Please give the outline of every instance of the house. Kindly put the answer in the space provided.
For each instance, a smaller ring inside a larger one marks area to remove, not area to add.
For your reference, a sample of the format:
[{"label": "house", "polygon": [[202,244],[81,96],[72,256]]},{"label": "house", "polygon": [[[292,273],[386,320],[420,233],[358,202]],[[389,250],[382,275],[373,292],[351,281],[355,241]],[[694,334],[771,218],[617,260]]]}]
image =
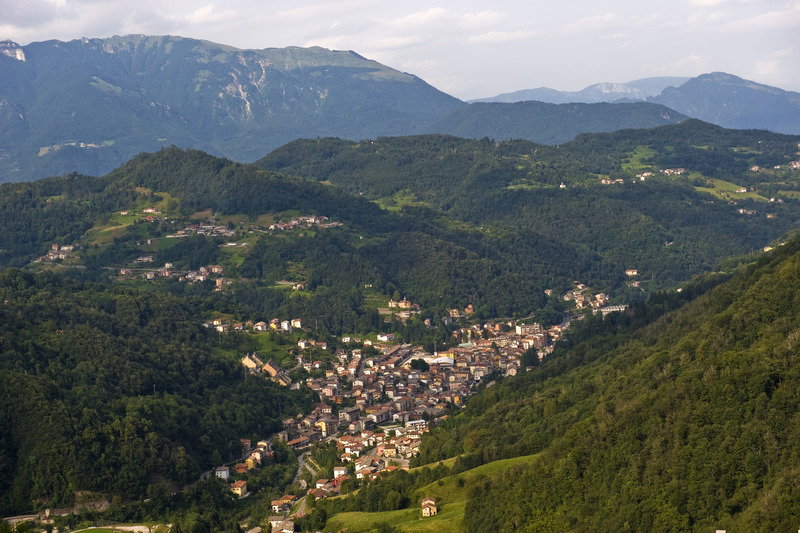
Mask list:
[{"label": "house", "polygon": [[221,466],[216,468],[215,473],[216,473],[216,477],[221,479],[226,480],[229,478],[230,474],[230,468],[227,466]]},{"label": "house", "polygon": [[333,471],[334,475],[334,479],[337,480],[348,475],[347,467],[341,467],[334,467]]},{"label": "house", "polygon": [[244,480],[239,480],[230,485],[230,489],[232,492],[241,498],[247,493],[247,482]]},{"label": "house", "polygon": [[294,533],[295,525],[293,521],[289,520],[284,520],[273,524],[272,529],[272,533]]},{"label": "house", "polygon": [[272,377],[277,376],[281,371],[280,367],[271,359],[263,364],[263,369]]},{"label": "house", "polygon": [[277,500],[273,500],[271,503],[272,510],[276,513],[285,513],[290,511],[293,504],[297,498],[293,495],[285,495]]},{"label": "house", "polygon": [[242,360],[243,366],[252,372],[257,372],[261,370],[264,365],[263,361],[254,353],[245,356]]},{"label": "house", "polygon": [[324,438],[336,431],[338,424],[333,422],[330,418],[325,418],[318,420],[314,425],[319,428]]},{"label": "house", "polygon": [[288,513],[291,509],[291,502],[281,499],[277,500],[272,500],[271,505],[272,511],[276,513]]},{"label": "house", "polygon": [[356,407],[352,407],[350,408],[345,408],[339,411],[338,416],[340,421],[345,422],[352,422],[359,419],[360,415],[360,410]]},{"label": "house", "polygon": [[423,517],[437,516],[438,512],[435,498],[424,498],[421,503],[422,513]]},{"label": "house", "polygon": [[248,469],[246,463],[238,463],[234,465],[234,472],[237,474],[241,475],[246,473]]}]

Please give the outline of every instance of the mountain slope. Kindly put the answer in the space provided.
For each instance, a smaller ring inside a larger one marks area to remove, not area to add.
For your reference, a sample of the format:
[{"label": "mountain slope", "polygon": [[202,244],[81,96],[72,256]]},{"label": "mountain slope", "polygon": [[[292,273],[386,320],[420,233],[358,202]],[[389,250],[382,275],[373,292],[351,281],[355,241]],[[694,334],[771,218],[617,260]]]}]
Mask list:
[{"label": "mountain slope", "polygon": [[640,100],[661,104],[683,115],[728,128],[745,129],[764,129],[785,134],[800,134],[800,93],[788,91],[754,82],[727,73],[715,72],[691,78],[650,78],[622,84],[599,83],[576,92],[561,91],[545,88],[519,91],[478,100],[473,102],[506,102],[537,101],[556,104],[575,102],[586,103]]},{"label": "mountain slope", "polygon": [[94,492],[96,498],[122,497],[143,500],[155,476],[180,486],[197,482],[202,471],[241,456],[240,436],[264,436],[281,429],[280,412],[308,410],[311,400],[309,392],[291,391],[269,381],[243,376],[238,354],[250,347],[244,339],[231,339],[221,347],[216,334],[200,325],[198,309],[214,305],[211,299],[178,298],[141,288],[122,287],[109,284],[80,283],[61,277],[7,269],[0,272],[0,319],[4,325],[1,335],[0,379],[5,383],[0,392],[0,463],[5,473],[0,480],[0,511],[5,515],[41,508],[72,506],[82,493]]},{"label": "mountain slope", "polygon": [[659,95],[647,100],[662,104],[688,116],[729,128],[746,129],[767,129],[781,133],[800,134],[800,93],[788,91],[750,81],[726,73],[717,72],[699,76],[678,87],[669,87]]},{"label": "mountain slope", "polygon": [[106,173],[140,151],[152,151],[169,144],[188,146],[243,161],[253,159],[294,138],[333,135],[358,139],[371,136],[409,134],[464,104],[412,76],[394,70],[350,52],[339,52],[316,48],[244,50],[192,39],[132,35],[105,39],[39,42],[22,47],[5,40],[0,47],[0,100],[0,181],[16,181],[73,171],[95,174]]},{"label": "mountain slope", "polygon": [[[753,164],[771,168],[795,156],[798,138],[762,132],[727,130],[694,120],[647,130],[627,130],[606,134],[584,134],[569,143],[555,147],[538,145],[523,141],[495,142],[434,135],[379,139],[360,143],[331,139],[292,142],[256,163],[265,169],[332,183],[346,191],[394,206],[398,202],[425,203],[443,211],[450,217],[519,238],[520,246],[529,244],[542,235],[591,255],[594,267],[575,266],[593,279],[610,281],[619,288],[627,283],[623,272],[634,264],[640,271],[640,280],[648,280],[662,289],[688,279],[698,271],[713,268],[719,259],[761,248],[797,224],[796,203],[777,174],[750,172]],[[716,178],[732,184],[732,197],[709,196]],[[673,178],[658,171],[678,167],[686,172]],[[800,174],[783,169],[780,175],[793,182]],[[547,262],[561,257],[557,250],[545,250]],[[742,187],[752,187],[757,194],[734,193]],[[644,182],[636,175],[649,173]],[[768,202],[774,195],[782,202]]]},{"label": "mountain slope", "polygon": [[422,458],[435,461],[442,458],[442,450],[466,454],[461,460],[473,464],[538,452],[538,460],[506,477],[477,482],[470,488],[464,523],[466,531],[528,530],[535,531],[706,531],[714,528],[745,531],[791,530],[800,518],[800,471],[796,459],[800,453],[800,404],[796,392],[800,386],[800,371],[795,354],[800,344],[800,314],[796,295],[800,289],[800,243],[796,240],[681,308],[663,315],[663,309],[677,306],[689,295],[667,294],[634,309],[629,315],[577,328],[549,361],[521,378],[503,382],[471,400],[464,415],[446,431],[438,432],[423,443]]},{"label": "mountain slope", "polygon": [[570,141],[577,135],[583,133],[609,132],[633,128],[649,128],[681,122],[686,117],[664,106],[654,106],[644,103],[610,104],[606,103],[588,104],[548,104],[540,102],[518,102],[513,104],[495,103],[476,103],[454,111],[427,128],[429,132],[453,135],[466,138],[480,138],[487,137],[498,140],[523,139],[539,143],[553,145]]}]

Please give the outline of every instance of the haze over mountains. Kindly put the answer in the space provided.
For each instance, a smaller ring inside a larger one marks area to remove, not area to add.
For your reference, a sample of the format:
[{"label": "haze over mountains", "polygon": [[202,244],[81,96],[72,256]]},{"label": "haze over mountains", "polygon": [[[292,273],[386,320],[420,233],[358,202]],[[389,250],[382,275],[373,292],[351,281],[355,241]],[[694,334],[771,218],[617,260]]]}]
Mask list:
[{"label": "haze over mountains", "polygon": [[561,91],[545,87],[515,91],[494,96],[472,100],[470,103],[490,102],[511,103],[522,101],[538,101],[557,104],[566,103],[584,103],[613,102],[623,99],[642,100],[646,98],[656,96],[669,87],[676,87],[681,85],[691,78],[685,77],[653,77],[622,83],[603,82],[591,85],[579,91]]},{"label": "haze over mountains", "polygon": [[537,101],[554,104],[645,101],[659,103],[687,116],[729,128],[740,129],[765,129],[781,133],[800,134],[800,93],[780,89],[721,72],[714,72],[693,78],[667,77],[646,78],[625,83],[597,83],[579,91],[560,91],[544,87],[535,89],[517,91],[471,101],[476,103]]},{"label": "haze over mountains", "polygon": [[[546,104],[493,104],[469,105],[434,88],[417,77],[371,61],[353,52],[298,48],[247,50],[182,37],[129,35],[124,37],[38,42],[23,47],[9,41],[0,42],[0,181],[22,181],[77,171],[97,175],[113,170],[135,154],[171,145],[195,148],[239,161],[254,161],[293,139],[334,136],[353,140],[420,133],[447,133],[472,138],[523,139],[545,144],[563,143],[582,133],[653,127],[693,117],[728,127],[765,129],[796,134],[800,123],[800,95],[719,73],[694,78],[655,78],[622,84],[598,84],[577,93],[532,92],[517,96],[542,100]],[[552,105],[566,100],[587,105]],[[604,101],[622,99],[626,102],[610,105]]]}]

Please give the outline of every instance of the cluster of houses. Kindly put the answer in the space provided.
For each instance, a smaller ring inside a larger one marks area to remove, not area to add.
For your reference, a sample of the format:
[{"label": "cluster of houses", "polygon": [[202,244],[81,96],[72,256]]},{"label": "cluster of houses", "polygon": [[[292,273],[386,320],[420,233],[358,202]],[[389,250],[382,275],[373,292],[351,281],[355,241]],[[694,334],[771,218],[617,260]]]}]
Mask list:
[{"label": "cluster of houses", "polygon": [[70,253],[75,250],[75,245],[61,245],[54,243],[45,255],[41,256],[34,260],[34,262],[50,262],[67,259]]},{"label": "cluster of houses", "polygon": [[210,329],[214,329],[219,332],[238,331],[251,331],[255,332],[276,331],[290,333],[295,329],[302,329],[302,321],[298,319],[289,320],[273,319],[269,323],[264,321],[252,322],[254,321],[238,322],[232,322],[219,318],[211,321],[204,322],[203,326]]},{"label": "cluster of houses", "polygon": [[[788,163],[790,170],[800,170],[800,160],[795,160]],[[749,169],[753,172],[761,172],[763,169],[759,166],[755,165]],[[781,165],[777,165],[772,168],[775,170],[781,170]],[[800,155],[800,152],[797,153]]]},{"label": "cluster of houses", "polygon": [[[300,450],[328,437],[348,435],[340,444],[349,446],[341,452],[343,460],[352,456],[358,458],[364,449],[380,445],[382,457],[410,458],[418,452],[419,438],[427,426],[426,420],[434,420],[446,414],[449,405],[461,405],[476,391],[479,384],[496,374],[516,375],[519,371],[523,354],[530,348],[536,349],[540,359],[545,358],[568,324],[544,328],[539,324],[519,324],[513,322],[475,325],[458,330],[453,334],[471,341],[453,348],[432,354],[424,351],[422,347],[405,344],[372,344],[376,350],[365,356],[362,349],[339,349],[335,352],[336,362],[325,370],[325,377],[309,377],[304,384],[316,393],[321,403],[307,416],[284,420],[284,430],[280,435],[293,449]],[[390,442],[372,431],[385,424],[398,424]],[[242,362],[248,369],[267,368],[255,355],[247,355]],[[297,355],[298,363],[310,370],[323,368],[319,361],[310,362],[303,353]],[[429,369],[412,368],[411,362],[418,359],[425,361]]]},{"label": "cluster of houses", "polygon": [[[576,288],[563,295],[563,301],[573,301],[576,309],[591,309],[593,313],[601,313],[604,317],[610,313],[624,311],[629,306],[625,305],[609,305],[609,299],[607,294],[602,292],[592,295],[583,294],[587,289],[585,285],[576,281]],[[624,272],[626,276],[634,278],[639,275],[638,269],[626,269]],[[628,284],[637,288],[640,284],[639,280]],[[552,291],[546,291],[548,296],[552,295]]]},{"label": "cluster of houses", "polygon": [[288,333],[292,333],[294,329],[302,329],[302,323],[301,319],[297,318],[289,320],[287,319],[273,318],[270,322],[260,321],[251,324],[253,330],[261,332],[270,331],[280,331]]},{"label": "cluster of houses", "polygon": [[269,226],[269,231],[291,231],[301,227],[306,227],[319,226],[325,228],[335,227],[343,225],[339,222],[329,222],[329,218],[325,216],[309,215],[305,215],[301,216],[295,217],[286,222],[277,222]]},{"label": "cluster of houses", "polygon": [[[572,301],[577,309],[591,308],[596,311],[608,305],[608,296],[602,292],[595,295],[586,295],[584,294],[587,289],[585,285],[581,283],[577,283],[576,288],[563,295],[563,301]],[[632,269],[626,271],[626,275],[633,276],[638,275],[638,271]]]},{"label": "cluster of houses", "polygon": [[686,172],[684,168],[667,168],[669,169],[664,169],[660,170],[660,173],[667,175],[681,175],[685,173]]},{"label": "cluster of houses", "polygon": [[138,276],[150,280],[158,278],[168,278],[177,277],[178,281],[183,282],[202,282],[210,279],[214,279],[217,291],[222,290],[224,286],[230,282],[222,276],[224,268],[219,265],[210,265],[201,267],[197,270],[193,271],[176,271],[172,262],[168,262],[158,269],[146,266],[152,264],[154,260],[153,256],[149,255],[142,255],[135,260],[136,268],[120,268],[120,276],[129,278]]},{"label": "cluster of houses", "polygon": [[[240,439],[243,454],[242,460],[231,467],[226,465],[220,466],[215,469],[215,474],[217,478],[227,481],[233,476],[244,476],[250,471],[259,467],[266,458],[271,457],[270,444],[266,441],[259,441],[255,447],[252,447],[250,439]],[[230,484],[231,492],[241,498],[246,497],[248,492],[246,479],[239,479]]]},{"label": "cluster of houses", "polygon": [[168,234],[166,238],[185,238],[194,235],[199,235],[211,237],[231,237],[236,236],[236,231],[225,226],[220,226],[208,224],[190,224],[173,234]]},{"label": "cluster of houses", "polygon": [[413,315],[420,314],[420,305],[412,302],[405,297],[400,300],[389,299],[387,308],[379,308],[378,310],[381,315],[392,315],[402,321],[409,319]]}]

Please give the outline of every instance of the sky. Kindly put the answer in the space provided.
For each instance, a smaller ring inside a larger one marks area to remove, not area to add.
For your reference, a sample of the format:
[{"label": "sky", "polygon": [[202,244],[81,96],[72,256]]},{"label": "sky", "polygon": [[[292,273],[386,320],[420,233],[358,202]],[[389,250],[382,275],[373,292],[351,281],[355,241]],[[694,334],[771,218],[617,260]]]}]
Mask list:
[{"label": "sky", "polygon": [[390,67],[418,76],[438,89],[464,100],[541,87],[574,91],[599,82],[624,82],[655,76],[694,76],[719,70],[761,83],[800,92],[800,0],[553,0],[435,1],[399,0],[292,0],[280,2],[253,0],[0,0],[0,40],[9,39],[23,45],[36,41],[99,38],[128,34],[171,35],[203,39],[244,49],[258,49],[291,46],[319,46],[336,50],[351,50]]}]

